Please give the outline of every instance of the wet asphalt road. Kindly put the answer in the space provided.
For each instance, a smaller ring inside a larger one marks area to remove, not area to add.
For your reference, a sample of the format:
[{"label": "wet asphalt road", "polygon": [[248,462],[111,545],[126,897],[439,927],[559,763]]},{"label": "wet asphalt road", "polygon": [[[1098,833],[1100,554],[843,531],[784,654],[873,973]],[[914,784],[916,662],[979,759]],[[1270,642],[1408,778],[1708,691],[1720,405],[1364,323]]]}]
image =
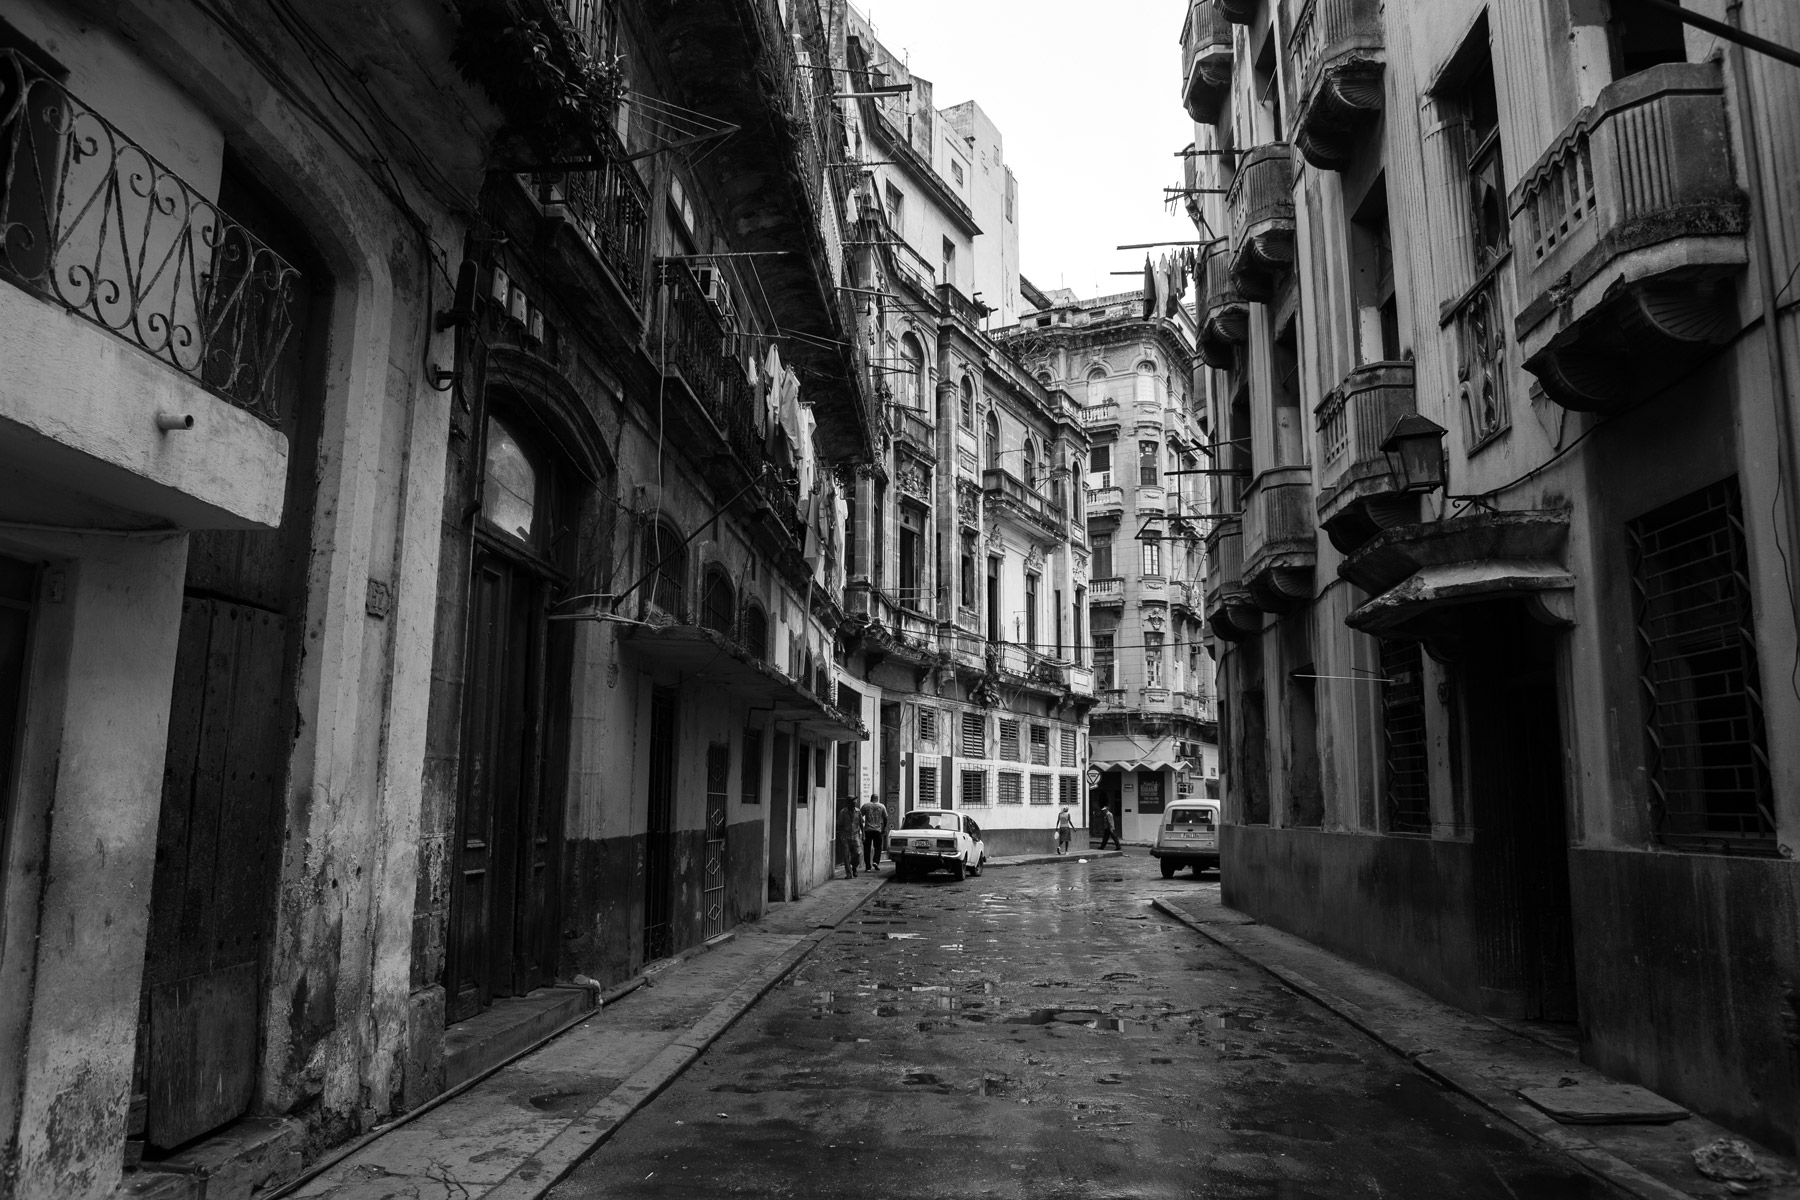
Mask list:
[{"label": "wet asphalt road", "polygon": [[1613,1194],[1494,1124],[1482,1110],[1437,1086],[1358,1031],[1265,973],[1148,907],[1153,895],[1217,893],[1217,876],[1159,878],[1154,860],[1134,849],[1123,859],[992,869],[979,879],[889,883],[676,1082],[556,1188],[554,1197],[1019,1197],[1211,1197],[1250,1200],[1344,1200],[1352,1197],[1565,1200]]}]

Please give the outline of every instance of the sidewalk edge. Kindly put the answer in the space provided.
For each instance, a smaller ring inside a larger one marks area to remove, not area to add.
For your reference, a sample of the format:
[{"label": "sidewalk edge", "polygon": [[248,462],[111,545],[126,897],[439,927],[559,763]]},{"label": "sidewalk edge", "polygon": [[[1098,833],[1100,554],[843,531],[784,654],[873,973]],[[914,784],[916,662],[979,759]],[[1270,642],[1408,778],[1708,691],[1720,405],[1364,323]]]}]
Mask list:
[{"label": "sidewalk edge", "polygon": [[1432,1047],[1415,1043],[1403,1030],[1384,1021],[1366,1009],[1297,972],[1267,960],[1252,946],[1226,932],[1233,925],[1213,926],[1159,897],[1151,902],[1156,909],[1281,980],[1289,988],[1317,1002],[1409,1062],[1434,1081],[1455,1090],[1549,1148],[1560,1153],[1604,1183],[1640,1200],[1693,1200],[1692,1194],[1664,1183],[1507,1095],[1503,1090],[1462,1067],[1453,1057]]}]

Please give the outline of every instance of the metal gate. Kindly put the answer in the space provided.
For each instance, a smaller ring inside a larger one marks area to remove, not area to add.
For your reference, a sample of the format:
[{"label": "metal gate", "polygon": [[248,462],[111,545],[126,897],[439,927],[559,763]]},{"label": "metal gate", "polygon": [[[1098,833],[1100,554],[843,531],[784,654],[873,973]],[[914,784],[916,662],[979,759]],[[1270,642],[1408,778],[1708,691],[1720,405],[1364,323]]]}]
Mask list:
[{"label": "metal gate", "polygon": [[703,892],[704,936],[710,938],[720,935],[726,930],[725,899],[727,855],[727,787],[730,753],[728,744],[714,744],[709,747],[707,769],[707,802]]},{"label": "metal gate", "polygon": [[643,962],[652,962],[670,955],[673,949],[671,928],[674,879],[674,849],[672,827],[674,804],[676,699],[672,693],[658,688],[652,695],[649,788],[645,841],[643,913]]}]

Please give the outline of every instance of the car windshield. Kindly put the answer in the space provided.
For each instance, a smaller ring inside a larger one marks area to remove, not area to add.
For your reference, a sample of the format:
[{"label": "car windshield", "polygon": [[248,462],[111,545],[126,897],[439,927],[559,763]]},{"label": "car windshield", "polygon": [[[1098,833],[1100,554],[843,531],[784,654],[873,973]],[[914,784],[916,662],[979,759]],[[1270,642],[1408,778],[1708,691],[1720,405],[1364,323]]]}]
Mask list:
[{"label": "car windshield", "polygon": [[902,829],[934,829],[952,832],[958,832],[957,817],[953,814],[938,812],[913,812],[904,817]]},{"label": "car windshield", "polygon": [[1171,827],[1191,825],[1210,826],[1214,825],[1214,812],[1208,808],[1175,808],[1168,813],[1168,823]]}]

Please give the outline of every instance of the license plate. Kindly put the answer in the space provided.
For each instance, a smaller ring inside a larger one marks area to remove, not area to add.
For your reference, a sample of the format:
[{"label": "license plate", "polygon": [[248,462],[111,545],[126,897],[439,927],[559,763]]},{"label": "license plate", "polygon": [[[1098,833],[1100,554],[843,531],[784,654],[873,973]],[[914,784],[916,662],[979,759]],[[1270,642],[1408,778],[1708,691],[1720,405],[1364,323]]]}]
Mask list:
[{"label": "license plate", "polygon": [[915,850],[927,851],[932,849],[932,842],[928,840],[917,840],[912,843]]}]

